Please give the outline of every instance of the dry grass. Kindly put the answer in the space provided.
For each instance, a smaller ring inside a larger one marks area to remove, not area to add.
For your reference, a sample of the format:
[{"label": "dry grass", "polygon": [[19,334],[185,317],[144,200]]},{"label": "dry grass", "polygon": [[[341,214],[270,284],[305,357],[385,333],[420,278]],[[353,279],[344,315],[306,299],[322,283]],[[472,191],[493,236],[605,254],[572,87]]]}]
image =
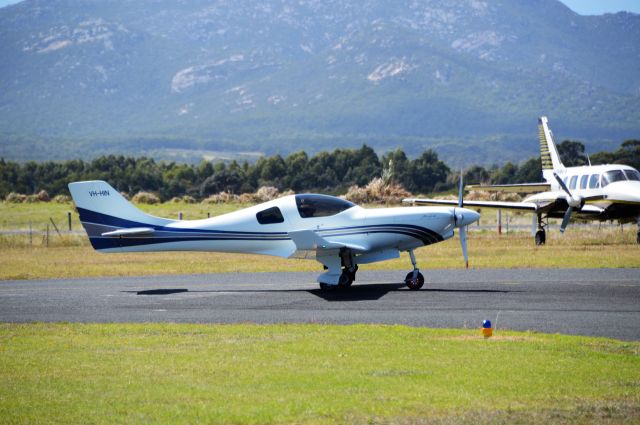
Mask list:
[{"label": "dry grass", "polygon": [[[230,272],[309,271],[321,271],[321,266],[316,261],[290,260],[264,256],[195,252],[191,253],[178,252],[103,254],[93,250],[84,236],[51,236],[49,248],[45,247],[41,238],[34,238],[34,246],[29,246],[26,235],[0,237],[0,280],[15,279],[59,278],[90,276],[129,276],[163,274]],[[640,247],[635,242],[635,230],[629,227],[623,232],[616,230],[604,230],[592,233],[582,232],[578,229],[569,229],[564,236],[550,231],[546,246],[536,247],[529,233],[522,232],[499,236],[492,232],[470,232],[469,239],[470,267],[475,268],[539,268],[544,267],[577,268],[640,267]],[[462,268],[463,262],[459,243],[456,236],[454,239],[420,249],[416,251],[419,266],[424,270],[443,268]],[[408,270],[411,264],[406,253],[399,259],[362,266],[361,270]]]}]

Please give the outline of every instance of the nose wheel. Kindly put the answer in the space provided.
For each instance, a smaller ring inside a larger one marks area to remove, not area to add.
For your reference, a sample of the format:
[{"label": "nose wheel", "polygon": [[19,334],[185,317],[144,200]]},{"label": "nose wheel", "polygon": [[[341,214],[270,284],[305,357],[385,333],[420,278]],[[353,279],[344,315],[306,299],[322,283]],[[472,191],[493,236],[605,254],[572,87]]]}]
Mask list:
[{"label": "nose wheel", "polygon": [[405,278],[405,283],[407,287],[411,290],[419,290],[424,284],[424,277],[417,267],[415,256],[413,250],[409,250],[410,257],[413,267],[413,271],[409,272]]},{"label": "nose wheel", "polygon": [[405,283],[410,290],[419,290],[424,284],[424,276],[417,269],[413,271],[408,273],[405,279]]}]

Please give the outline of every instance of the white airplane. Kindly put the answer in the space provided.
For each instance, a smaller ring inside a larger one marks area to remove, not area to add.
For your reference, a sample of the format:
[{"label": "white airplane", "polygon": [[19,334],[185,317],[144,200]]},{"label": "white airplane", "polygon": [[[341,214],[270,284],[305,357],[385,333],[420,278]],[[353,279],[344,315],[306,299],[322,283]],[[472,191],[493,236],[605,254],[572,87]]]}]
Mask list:
[{"label": "white airplane", "polygon": [[[348,201],[327,195],[311,194],[292,195],[216,217],[197,220],[174,220],[152,216],[141,211],[126,200],[119,192],[103,181],[85,181],[68,184],[82,223],[94,248],[101,252],[186,251],[205,251],[262,254],[288,258],[316,259],[327,269],[317,279],[322,289],[351,286],[359,264],[366,264],[400,257],[400,251],[408,251],[414,268],[407,275],[404,282],[412,290],[419,290],[425,282],[416,264],[414,249],[453,238],[455,228],[459,229],[464,259],[468,266],[468,260],[465,227],[479,219],[477,212],[460,207],[429,207],[364,209]],[[462,197],[462,183],[459,191]]]},{"label": "white airplane", "polygon": [[[624,165],[608,165],[565,167],[561,161],[546,117],[539,117],[539,135],[543,176],[547,182],[504,185],[480,186],[468,186],[469,189],[489,190],[527,193],[538,192],[519,202],[465,201],[463,206],[526,211],[534,212],[535,245],[543,245],[547,239],[545,229],[548,224],[548,218],[563,218],[559,231],[563,233],[572,217],[584,220],[617,220],[622,223],[635,222],[639,225],[636,242],[640,244],[640,173],[632,167]],[[402,201],[416,205],[449,205],[456,201],[413,198]]]}]

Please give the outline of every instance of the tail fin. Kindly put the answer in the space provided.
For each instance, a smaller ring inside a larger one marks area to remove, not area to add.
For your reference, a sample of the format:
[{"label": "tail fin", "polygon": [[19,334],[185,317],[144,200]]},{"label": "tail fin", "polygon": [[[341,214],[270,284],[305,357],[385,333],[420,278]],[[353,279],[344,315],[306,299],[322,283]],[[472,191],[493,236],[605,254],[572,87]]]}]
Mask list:
[{"label": "tail fin", "polygon": [[546,181],[555,181],[553,175],[554,171],[564,170],[564,166],[561,161],[553,138],[553,134],[548,126],[548,118],[544,116],[539,118],[538,123],[539,137],[542,167],[543,175]]},{"label": "tail fin", "polygon": [[148,234],[158,227],[170,224],[173,220],[155,217],[139,210],[129,202],[116,190],[104,181],[71,182],[68,186],[80,217],[81,222],[87,233],[94,249],[107,251],[120,249],[115,237],[124,234]]}]

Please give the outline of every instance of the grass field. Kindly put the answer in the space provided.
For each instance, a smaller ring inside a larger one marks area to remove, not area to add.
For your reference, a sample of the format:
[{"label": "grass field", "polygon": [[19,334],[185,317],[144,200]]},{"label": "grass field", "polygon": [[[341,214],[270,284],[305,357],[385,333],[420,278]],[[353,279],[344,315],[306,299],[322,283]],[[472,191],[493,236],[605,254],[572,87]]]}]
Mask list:
[{"label": "grass field", "polygon": [[505,332],[485,341],[477,331],[415,328],[400,326],[362,325],[253,325],[63,324],[0,324],[0,422],[9,424],[18,423],[186,423],[470,423],[640,423],[640,343],[593,338]]}]

